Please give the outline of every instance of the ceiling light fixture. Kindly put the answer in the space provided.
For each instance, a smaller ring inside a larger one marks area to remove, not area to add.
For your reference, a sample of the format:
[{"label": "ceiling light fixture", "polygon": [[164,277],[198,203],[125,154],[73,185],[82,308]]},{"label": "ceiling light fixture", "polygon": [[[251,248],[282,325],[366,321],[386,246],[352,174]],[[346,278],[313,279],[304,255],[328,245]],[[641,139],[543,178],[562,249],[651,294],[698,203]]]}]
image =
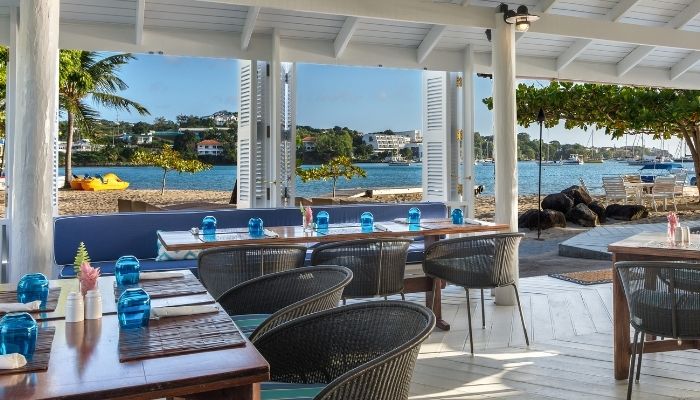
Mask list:
[{"label": "ceiling light fixture", "polygon": [[[511,10],[507,10],[507,5],[505,8],[504,17],[504,21],[509,24],[514,24],[516,32],[528,32],[531,22],[537,21],[541,17],[529,13],[527,6],[522,5],[517,8],[517,11]],[[501,5],[501,9],[504,9],[503,5]]]}]

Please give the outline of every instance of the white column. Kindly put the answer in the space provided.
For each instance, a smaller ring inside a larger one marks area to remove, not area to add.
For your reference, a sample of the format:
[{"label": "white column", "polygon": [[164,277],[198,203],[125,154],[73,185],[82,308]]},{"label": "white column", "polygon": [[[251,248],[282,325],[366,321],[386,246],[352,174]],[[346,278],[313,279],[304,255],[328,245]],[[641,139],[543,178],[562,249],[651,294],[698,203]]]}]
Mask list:
[{"label": "white column", "polygon": [[296,195],[296,172],[295,174],[296,163],[296,63],[286,62],[282,64],[282,124],[281,130],[285,133],[284,144],[282,151],[282,168],[280,174],[282,182],[282,186],[287,188],[288,206],[294,206],[294,199]]},{"label": "white column", "polygon": [[[502,13],[497,12],[494,17],[495,23],[492,32],[493,100],[494,108],[495,186],[495,222],[509,225],[512,231],[517,231],[518,191],[518,186],[516,120],[516,103],[515,92],[516,88],[515,69],[515,38],[513,25],[505,23]],[[515,297],[511,287],[496,289],[496,303],[500,305],[515,305]],[[517,280],[518,272],[516,267],[515,275]]]},{"label": "white column", "polygon": [[459,73],[451,72],[449,82],[449,96],[451,96],[450,105],[450,124],[447,134],[448,146],[450,154],[446,179],[449,190],[449,205],[453,208],[459,206],[458,182],[459,184],[459,144],[458,133],[462,128],[463,119],[462,114],[463,110],[461,89],[458,86]]},{"label": "white column", "polygon": [[463,133],[462,148],[463,154],[462,178],[463,198],[466,205],[465,215],[469,218],[474,218],[475,198],[473,188],[475,180],[474,175],[474,84],[473,80],[474,74],[474,70],[473,51],[471,45],[467,45],[464,51],[464,64],[462,89],[463,109],[462,115],[463,119],[462,125]]},{"label": "white column", "polygon": [[24,0],[20,4],[19,34],[17,38],[17,88],[22,88],[16,92],[17,103],[15,108],[16,120],[10,150],[12,154],[11,176],[18,178],[11,182],[12,189],[9,196],[10,244],[9,281],[14,283],[26,272],[41,272],[49,276],[54,276],[53,259],[53,242],[54,238],[52,208],[53,150],[52,130],[55,125],[58,83],[57,78],[58,58],[59,2],[52,0]]},{"label": "white column", "polygon": [[267,151],[268,155],[267,159],[268,165],[267,184],[266,186],[269,191],[269,198],[266,202],[266,207],[278,207],[281,202],[281,178],[280,174],[281,168],[281,154],[282,116],[281,112],[282,92],[281,67],[280,56],[280,36],[277,28],[274,28],[272,36],[272,52],[270,65],[269,90],[269,115],[270,126]]}]

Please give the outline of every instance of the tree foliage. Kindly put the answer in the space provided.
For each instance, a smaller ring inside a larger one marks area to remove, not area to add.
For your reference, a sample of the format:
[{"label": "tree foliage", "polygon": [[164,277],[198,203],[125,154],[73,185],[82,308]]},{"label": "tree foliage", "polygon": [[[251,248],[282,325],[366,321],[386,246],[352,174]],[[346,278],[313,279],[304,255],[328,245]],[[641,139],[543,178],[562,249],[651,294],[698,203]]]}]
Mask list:
[{"label": "tree foliage", "polygon": [[[626,134],[650,134],[656,139],[675,136],[685,140],[692,154],[696,172],[700,170],[700,91],[637,87],[597,84],[579,84],[555,81],[542,88],[520,84],[516,92],[518,121],[521,126],[527,127],[536,122],[538,111],[541,107],[545,112],[545,127],[554,127],[563,120],[566,129],[594,127],[604,129],[606,133],[618,138]],[[492,98],[488,98],[483,101],[490,109],[493,105]]]},{"label": "tree foliage", "polygon": [[187,172],[188,173],[195,173],[210,169],[211,165],[195,160],[183,159],[178,151],[173,150],[172,145],[164,145],[162,150],[157,152],[149,152],[141,150],[137,150],[132,158],[132,164],[139,166],[156,166],[163,170],[161,193],[163,195],[166,181],[166,176],[169,171],[176,171],[179,173]]},{"label": "tree foliage", "polygon": [[7,64],[9,60],[8,48],[6,47],[0,46],[0,137],[5,137],[5,112],[6,92]]},{"label": "tree foliage", "polygon": [[338,156],[331,159],[326,163],[314,168],[308,169],[297,168],[297,174],[303,182],[307,182],[311,180],[332,180],[332,194],[334,198],[336,194],[336,186],[339,178],[344,178],[349,181],[354,177],[366,177],[366,171],[363,169],[352,164],[351,158],[347,156]]},{"label": "tree foliage", "polygon": [[86,100],[91,99],[93,103],[103,107],[130,112],[134,110],[141,115],[148,115],[149,111],[141,104],[117,95],[119,91],[125,90],[129,87],[118,75],[120,68],[135,58],[130,54],[115,54],[103,58],[96,52],[77,50],[61,50],[59,56],[59,107],[67,116],[65,179],[65,185],[69,188],[72,177],[72,148],[74,125],[79,125],[85,130],[89,130],[99,115],[98,111],[89,106]]}]

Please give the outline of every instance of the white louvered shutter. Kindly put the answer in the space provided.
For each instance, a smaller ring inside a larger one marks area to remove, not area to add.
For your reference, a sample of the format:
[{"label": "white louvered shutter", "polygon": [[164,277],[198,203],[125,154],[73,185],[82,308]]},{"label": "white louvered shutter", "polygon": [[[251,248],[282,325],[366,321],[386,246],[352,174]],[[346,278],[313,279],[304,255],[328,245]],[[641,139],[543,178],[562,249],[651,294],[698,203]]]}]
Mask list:
[{"label": "white louvered shutter", "polygon": [[436,71],[423,71],[423,144],[424,148],[423,161],[423,201],[449,201],[450,154],[448,150],[449,136],[451,121],[449,114],[451,109],[448,87],[450,81],[448,73]]},{"label": "white louvered shutter", "polygon": [[269,88],[268,63],[259,60],[256,64],[255,83],[256,93],[254,105],[256,105],[255,120],[257,129],[255,137],[254,156],[254,198],[251,207],[265,207],[267,204],[266,184],[268,173],[266,166],[266,150],[268,147],[269,119],[266,102],[269,97]]},{"label": "white louvered shutter", "polygon": [[281,158],[280,156],[281,166],[280,171],[282,204],[290,205],[294,205],[295,187],[296,149],[296,131],[295,106],[295,76],[296,68],[295,64],[286,62],[281,65],[282,76],[280,114],[281,112]]},{"label": "white louvered shutter", "polygon": [[237,208],[249,208],[255,206],[254,192],[255,178],[255,173],[253,167],[257,160],[256,154],[257,144],[256,132],[257,132],[255,100],[256,102],[256,73],[253,61],[239,60],[240,72],[240,105],[238,135],[237,163],[238,189]]}]

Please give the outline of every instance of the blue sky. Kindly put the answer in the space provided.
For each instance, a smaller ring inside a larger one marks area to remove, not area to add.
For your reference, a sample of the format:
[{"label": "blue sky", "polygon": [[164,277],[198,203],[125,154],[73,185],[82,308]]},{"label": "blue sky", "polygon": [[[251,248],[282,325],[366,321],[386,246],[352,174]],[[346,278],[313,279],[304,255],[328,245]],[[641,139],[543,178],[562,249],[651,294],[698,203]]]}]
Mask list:
[{"label": "blue sky", "polygon": [[[372,68],[299,64],[297,68],[297,124],[323,128],[337,125],[368,132],[390,129],[398,131],[421,128],[421,71],[384,68]],[[236,60],[226,59],[196,58],[141,54],[121,70],[121,77],[130,86],[122,95],[145,105],[151,112],[151,116],[143,117],[136,114],[117,113],[112,110],[100,109],[102,116],[108,119],[136,122],[142,120],[152,121],[156,117],[162,116],[172,120],[179,114],[207,115],[222,109],[237,111],[239,107],[238,90],[238,69]],[[492,114],[480,100],[491,95],[491,83],[490,79],[476,78],[476,113],[475,130],[483,134],[490,135],[492,130]],[[545,131],[544,140],[558,140],[563,143],[590,144],[590,132],[576,131],[565,131],[561,126]],[[624,140],[614,142],[601,131],[594,135],[595,146],[624,145]],[[538,133],[536,126],[519,130],[527,132],[534,138]],[[671,151],[675,151],[678,141],[674,140],[664,146]],[[646,140],[647,145],[661,146],[659,142]]]}]

